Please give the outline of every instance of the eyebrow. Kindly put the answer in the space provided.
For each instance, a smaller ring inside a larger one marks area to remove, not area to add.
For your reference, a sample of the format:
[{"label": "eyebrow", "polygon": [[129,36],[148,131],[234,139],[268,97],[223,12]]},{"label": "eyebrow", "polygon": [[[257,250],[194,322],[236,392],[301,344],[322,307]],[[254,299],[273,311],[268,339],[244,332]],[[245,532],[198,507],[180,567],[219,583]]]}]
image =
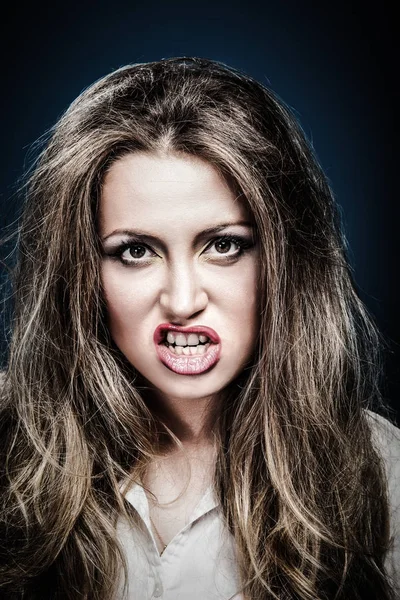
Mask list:
[{"label": "eyebrow", "polygon": [[[254,229],[254,225],[248,221],[241,221],[237,222],[229,222],[205,229],[196,235],[194,242],[195,245],[210,235],[216,234],[229,227],[238,226],[243,226]],[[159,238],[143,231],[130,229],[117,229],[101,239],[103,243],[111,237],[115,235],[121,235],[133,237],[139,240],[152,242],[153,243],[160,243]]]}]

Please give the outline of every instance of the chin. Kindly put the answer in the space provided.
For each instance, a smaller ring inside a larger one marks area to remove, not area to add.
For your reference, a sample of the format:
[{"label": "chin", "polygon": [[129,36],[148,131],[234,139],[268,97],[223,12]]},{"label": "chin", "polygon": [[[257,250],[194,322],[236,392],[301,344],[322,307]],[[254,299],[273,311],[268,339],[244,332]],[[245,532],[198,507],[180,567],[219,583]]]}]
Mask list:
[{"label": "chin", "polygon": [[[243,373],[243,367],[239,367],[235,372],[223,373],[223,365],[218,364],[211,371],[199,375],[183,376],[168,370],[157,377],[154,369],[148,378],[144,372],[137,368],[139,375],[138,384],[148,390],[165,397],[184,400],[199,400],[212,397],[224,391],[239,375]],[[161,368],[165,371],[165,366]],[[219,373],[217,370],[219,366]]]}]

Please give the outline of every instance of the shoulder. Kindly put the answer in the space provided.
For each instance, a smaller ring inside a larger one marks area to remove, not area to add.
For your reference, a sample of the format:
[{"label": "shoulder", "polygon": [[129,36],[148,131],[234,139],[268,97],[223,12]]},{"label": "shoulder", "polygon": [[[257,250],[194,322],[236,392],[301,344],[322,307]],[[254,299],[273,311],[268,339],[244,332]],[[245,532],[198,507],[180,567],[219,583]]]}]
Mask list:
[{"label": "shoulder", "polygon": [[382,457],[385,466],[388,484],[389,507],[390,521],[390,533],[392,540],[392,544],[385,561],[387,570],[393,579],[397,586],[400,586],[400,429],[386,418],[366,409],[366,416],[371,428],[373,444]]},{"label": "shoulder", "polygon": [[394,503],[400,506],[400,430],[397,426],[381,415],[368,410],[365,411],[371,430],[372,441],[376,449],[381,456],[384,462],[388,479],[389,490],[392,507]]},{"label": "shoulder", "polygon": [[378,451],[380,452],[387,466],[391,470],[397,467],[400,476],[400,466],[399,462],[400,458],[400,429],[393,423],[381,415],[380,415],[369,410],[365,410],[366,417],[371,429],[373,442]]}]

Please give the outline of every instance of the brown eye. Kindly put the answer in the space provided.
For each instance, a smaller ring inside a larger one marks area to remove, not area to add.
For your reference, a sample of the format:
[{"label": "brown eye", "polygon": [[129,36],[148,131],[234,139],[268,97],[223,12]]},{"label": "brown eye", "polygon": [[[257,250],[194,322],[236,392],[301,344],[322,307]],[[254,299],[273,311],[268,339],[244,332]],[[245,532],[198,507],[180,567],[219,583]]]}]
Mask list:
[{"label": "brown eye", "polygon": [[134,258],[139,258],[143,257],[146,251],[146,249],[144,246],[134,245],[136,246],[132,246],[128,249],[130,256],[132,256]]},{"label": "brown eye", "polygon": [[251,248],[254,246],[254,242],[241,236],[229,234],[215,239],[211,242],[207,249],[206,254],[215,256],[215,252],[226,261],[234,261],[244,254]]},{"label": "brown eye", "polygon": [[135,244],[131,243],[125,246],[125,248],[120,250],[119,255],[122,262],[126,264],[138,264],[146,262],[140,259],[149,259],[153,254],[147,246],[140,244]]},{"label": "brown eye", "polygon": [[229,251],[231,247],[232,243],[231,241],[227,240],[222,240],[216,243],[216,247],[219,253],[225,253]]}]

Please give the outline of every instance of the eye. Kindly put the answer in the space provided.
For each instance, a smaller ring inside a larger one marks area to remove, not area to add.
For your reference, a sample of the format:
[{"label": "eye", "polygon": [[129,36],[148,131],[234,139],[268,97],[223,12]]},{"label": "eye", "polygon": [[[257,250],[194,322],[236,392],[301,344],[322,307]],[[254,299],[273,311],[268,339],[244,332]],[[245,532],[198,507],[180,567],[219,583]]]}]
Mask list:
[{"label": "eye", "polygon": [[214,245],[218,253],[226,254],[227,253],[231,250],[233,245],[236,243],[230,240],[222,239],[215,243]]},{"label": "eye", "polygon": [[121,242],[115,249],[105,252],[106,255],[121,262],[126,265],[137,265],[148,264],[146,263],[156,255],[146,244],[132,241]]},{"label": "eye", "polygon": [[[210,253],[218,255],[227,259],[236,258],[243,254],[245,251],[253,246],[252,242],[240,236],[232,235],[226,235],[221,237],[214,239],[208,247],[206,253],[210,255]],[[209,251],[215,248],[216,252],[211,252]]]},{"label": "eye", "polygon": [[125,262],[129,262],[144,258],[148,258],[151,256],[146,256],[146,252],[150,252],[146,245],[139,244],[131,244],[125,248],[121,253],[120,251],[120,256],[121,260]]}]

